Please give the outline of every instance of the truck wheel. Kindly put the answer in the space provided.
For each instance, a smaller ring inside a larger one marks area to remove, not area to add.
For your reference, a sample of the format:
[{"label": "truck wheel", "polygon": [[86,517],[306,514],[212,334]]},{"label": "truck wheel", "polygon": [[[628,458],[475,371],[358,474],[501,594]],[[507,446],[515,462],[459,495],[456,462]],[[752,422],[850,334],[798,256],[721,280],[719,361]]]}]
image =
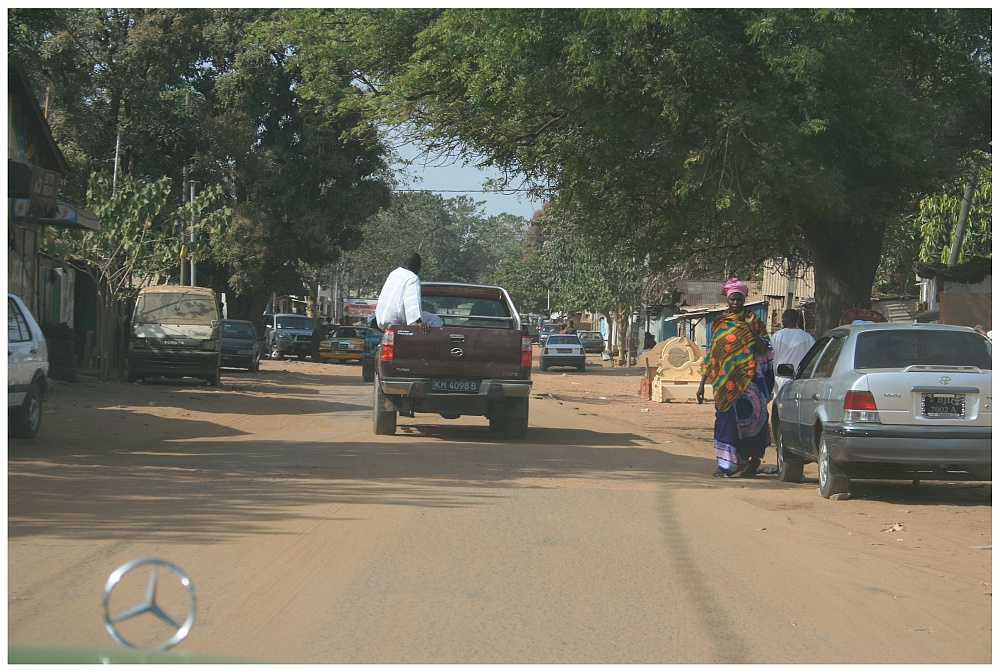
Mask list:
[{"label": "truck wheel", "polygon": [[822,431],[819,438],[818,472],[819,476],[820,494],[825,498],[829,498],[834,495],[848,492],[850,480],[830,458],[825,435]]},{"label": "truck wheel", "polygon": [[503,428],[504,438],[509,439],[524,439],[526,435],[528,422],[528,397],[515,397],[504,400]]},{"label": "truck wheel", "polygon": [[385,407],[388,402],[386,395],[381,392],[380,383],[376,376],[374,381],[373,416],[374,433],[377,435],[394,435],[396,430],[397,412],[394,410],[385,410]]},{"label": "truck wheel", "polygon": [[280,361],[284,359],[284,355],[280,351],[276,345],[272,347],[270,358],[273,360],[277,360]]},{"label": "truck wheel", "polygon": [[364,382],[372,382],[374,379],[374,364],[367,364],[366,362],[362,362],[362,377]]},{"label": "truck wheel", "polygon": [[42,410],[41,389],[37,383],[33,383],[30,387],[22,404],[9,413],[10,431],[15,437],[29,439],[35,438],[39,430]]},{"label": "truck wheel", "polygon": [[216,370],[213,374],[206,376],[205,379],[210,387],[218,387],[220,382],[220,371]]},{"label": "truck wheel", "polygon": [[489,428],[490,432],[500,432],[504,430],[505,423],[505,419],[503,416],[489,418]]}]

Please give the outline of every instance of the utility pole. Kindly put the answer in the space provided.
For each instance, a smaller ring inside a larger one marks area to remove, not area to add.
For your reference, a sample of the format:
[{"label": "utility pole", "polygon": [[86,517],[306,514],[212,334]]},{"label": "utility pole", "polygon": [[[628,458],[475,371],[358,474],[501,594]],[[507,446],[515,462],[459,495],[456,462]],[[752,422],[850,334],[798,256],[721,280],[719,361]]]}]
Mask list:
[{"label": "utility pole", "polygon": [[190,268],[191,286],[196,286],[196,266],[193,254],[193,244],[195,241],[195,214],[193,205],[195,194],[195,185],[199,183],[195,181],[190,181],[190,194],[189,203],[191,207],[190,241],[192,250],[191,255]]},{"label": "utility pole", "polygon": [[[183,227],[181,227],[180,237],[182,253],[179,262],[179,281],[181,286],[186,286],[186,266],[183,253],[185,238]],[[188,168],[186,164],[183,168],[183,181],[181,194],[182,198],[182,204],[186,200],[188,184]]]}]

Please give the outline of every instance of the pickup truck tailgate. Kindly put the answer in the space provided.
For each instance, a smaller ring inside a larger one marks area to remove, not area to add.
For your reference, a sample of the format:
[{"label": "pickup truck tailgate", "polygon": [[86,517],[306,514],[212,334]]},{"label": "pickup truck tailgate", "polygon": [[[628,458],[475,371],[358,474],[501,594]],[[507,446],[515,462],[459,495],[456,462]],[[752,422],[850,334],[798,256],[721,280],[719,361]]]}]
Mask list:
[{"label": "pickup truck tailgate", "polygon": [[453,326],[431,327],[428,334],[424,334],[415,326],[394,327],[392,362],[382,362],[384,376],[490,379],[498,378],[515,379],[522,377],[521,361],[522,335],[519,330],[471,328]]}]

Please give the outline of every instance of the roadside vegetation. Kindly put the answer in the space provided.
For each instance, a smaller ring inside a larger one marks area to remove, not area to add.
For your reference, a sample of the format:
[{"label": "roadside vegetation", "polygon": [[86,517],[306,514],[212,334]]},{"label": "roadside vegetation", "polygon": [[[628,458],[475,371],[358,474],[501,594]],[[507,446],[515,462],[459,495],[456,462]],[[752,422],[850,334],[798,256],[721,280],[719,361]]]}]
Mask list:
[{"label": "roadside vegetation", "polygon": [[[601,310],[621,316],[645,299],[655,304],[679,277],[757,276],[765,259],[782,259],[815,267],[819,329],[826,329],[847,307],[868,306],[873,289],[897,294],[913,289],[913,261],[948,261],[963,197],[970,184],[974,195],[958,259],[991,255],[991,14],[989,10],[639,9],[60,9],[8,9],[9,63],[28,75],[72,171],[63,182],[63,197],[101,214],[102,232],[92,238],[51,229],[45,251],[101,279],[111,300],[122,302],[143,283],[179,278],[193,255],[200,283],[227,293],[231,317],[257,316],[272,293],[311,293],[335,279],[371,296],[408,248],[422,252],[426,278],[499,283],[510,289],[521,309]],[[389,168],[394,158],[385,133],[417,142],[430,154],[501,171],[496,188],[524,190],[547,204],[530,222],[514,216],[487,217],[475,200],[399,190]]]}]

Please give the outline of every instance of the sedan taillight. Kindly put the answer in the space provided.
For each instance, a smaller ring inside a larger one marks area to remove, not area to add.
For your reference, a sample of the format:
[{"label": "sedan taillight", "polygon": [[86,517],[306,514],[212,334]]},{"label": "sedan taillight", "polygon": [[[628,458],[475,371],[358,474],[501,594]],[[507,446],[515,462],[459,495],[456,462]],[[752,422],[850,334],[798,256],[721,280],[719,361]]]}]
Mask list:
[{"label": "sedan taillight", "polygon": [[880,422],[878,410],[875,401],[874,397],[870,391],[861,391],[851,390],[846,393],[843,409],[843,420],[846,422]]}]

